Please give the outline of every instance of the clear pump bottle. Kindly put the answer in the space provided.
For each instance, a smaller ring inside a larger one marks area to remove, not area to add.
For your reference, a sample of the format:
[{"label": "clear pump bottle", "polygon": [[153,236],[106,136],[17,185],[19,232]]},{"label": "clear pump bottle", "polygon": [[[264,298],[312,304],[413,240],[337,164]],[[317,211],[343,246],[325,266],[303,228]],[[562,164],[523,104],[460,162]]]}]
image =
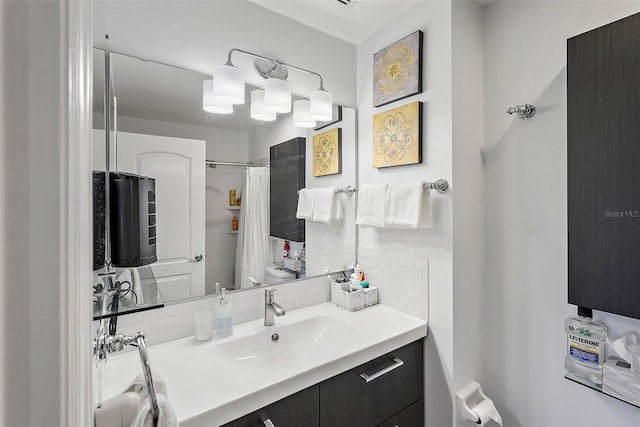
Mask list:
[{"label": "clear pump bottle", "polygon": [[607,330],[606,326],[599,322],[592,320],[592,310],[578,306],[578,317],[570,317],[565,320],[565,330],[567,333],[567,355],[565,358],[565,368],[569,373],[596,384],[602,384],[602,372],[604,361],[604,345],[607,335]]},{"label": "clear pump bottle", "polygon": [[219,302],[219,306],[216,308],[215,319],[215,335],[218,337],[227,337],[231,335],[233,330],[232,305],[226,296],[226,288],[222,288],[221,292],[222,294]]}]

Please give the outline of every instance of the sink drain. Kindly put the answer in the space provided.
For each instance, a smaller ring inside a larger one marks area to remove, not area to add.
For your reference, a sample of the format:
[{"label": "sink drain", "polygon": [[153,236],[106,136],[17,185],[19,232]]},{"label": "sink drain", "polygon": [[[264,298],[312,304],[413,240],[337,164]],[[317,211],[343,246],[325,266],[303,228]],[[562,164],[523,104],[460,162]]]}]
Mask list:
[{"label": "sink drain", "polygon": [[271,338],[272,342],[276,343],[277,341],[278,343],[279,338],[279,334],[277,333],[273,333],[275,334],[272,334]]}]

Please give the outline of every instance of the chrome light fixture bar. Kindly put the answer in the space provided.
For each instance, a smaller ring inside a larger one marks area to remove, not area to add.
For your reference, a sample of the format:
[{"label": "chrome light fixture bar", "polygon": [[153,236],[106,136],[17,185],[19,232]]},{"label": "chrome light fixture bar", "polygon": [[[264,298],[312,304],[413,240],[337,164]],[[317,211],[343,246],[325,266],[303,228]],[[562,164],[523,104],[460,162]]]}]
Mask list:
[{"label": "chrome light fixture bar", "polygon": [[315,127],[315,121],[328,121],[332,119],[333,111],[333,95],[324,88],[323,78],[319,73],[274,59],[240,49],[234,48],[229,51],[227,62],[223,65],[214,66],[212,96],[218,101],[222,101],[228,104],[244,104],[245,82],[245,72],[232,63],[232,54],[236,52],[256,58],[255,71],[265,79],[264,91],[252,95],[252,117],[257,120],[275,120],[275,113],[289,113],[291,109],[291,85],[287,80],[289,68],[317,76],[320,80],[319,89],[310,92],[308,102],[294,102],[294,125],[302,127]]}]

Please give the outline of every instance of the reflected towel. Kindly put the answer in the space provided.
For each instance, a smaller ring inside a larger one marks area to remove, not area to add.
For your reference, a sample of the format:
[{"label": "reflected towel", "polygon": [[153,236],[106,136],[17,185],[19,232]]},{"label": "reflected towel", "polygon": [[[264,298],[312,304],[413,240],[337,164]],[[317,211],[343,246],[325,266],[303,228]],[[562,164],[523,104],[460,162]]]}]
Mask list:
[{"label": "reflected towel", "polygon": [[316,222],[321,222],[329,225],[334,220],[338,220],[342,218],[341,202],[338,193],[336,193],[336,187],[327,187],[323,188],[316,188],[314,197],[313,216],[312,220]]},{"label": "reflected towel", "polygon": [[363,226],[380,227],[384,227],[385,209],[385,198],[387,187],[387,185],[364,185],[359,187],[357,209],[356,224]]},{"label": "reflected towel", "polygon": [[386,196],[386,206],[385,225],[389,227],[398,228],[429,228],[433,226],[432,214],[431,210],[429,190],[424,190],[424,182],[410,182],[401,184],[392,184],[388,186]]},{"label": "reflected towel", "polygon": [[[159,415],[157,425],[157,427],[178,427],[179,423],[176,415],[173,409],[169,403],[165,395],[161,394],[157,394],[157,401],[159,409]],[[153,416],[149,399],[147,398],[142,404],[135,420],[131,425],[131,427],[154,427]]]},{"label": "reflected towel", "polygon": [[[142,399],[146,399],[148,395],[148,392],[145,378],[143,374],[139,374],[129,385],[123,392],[135,392],[141,395]],[[153,382],[156,394],[161,394],[167,396],[167,389],[166,384],[163,378],[154,372],[152,372]]]},{"label": "reflected towel", "polygon": [[311,220],[313,216],[314,203],[315,195],[315,189],[308,189],[304,188],[299,190],[298,195],[298,202],[297,207],[296,218],[300,219]]}]

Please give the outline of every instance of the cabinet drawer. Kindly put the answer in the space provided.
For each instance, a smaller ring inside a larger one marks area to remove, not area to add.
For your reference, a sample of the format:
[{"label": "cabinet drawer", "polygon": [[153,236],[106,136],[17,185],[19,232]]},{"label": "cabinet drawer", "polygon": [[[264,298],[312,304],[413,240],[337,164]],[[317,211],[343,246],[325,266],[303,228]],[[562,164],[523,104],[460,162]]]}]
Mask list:
[{"label": "cabinet drawer", "polygon": [[379,425],[379,427],[424,427],[424,400],[420,399],[405,409],[388,420]]},{"label": "cabinet drawer", "polygon": [[423,341],[419,340],[351,370],[325,381],[320,384],[320,425],[324,427],[338,427],[375,426],[390,418],[423,397],[424,368],[423,355]]},{"label": "cabinet drawer", "polygon": [[265,427],[265,421],[270,420],[275,427],[315,427],[319,425],[319,407],[318,403],[319,395],[319,386],[315,385],[285,398],[224,425],[221,427]]}]

